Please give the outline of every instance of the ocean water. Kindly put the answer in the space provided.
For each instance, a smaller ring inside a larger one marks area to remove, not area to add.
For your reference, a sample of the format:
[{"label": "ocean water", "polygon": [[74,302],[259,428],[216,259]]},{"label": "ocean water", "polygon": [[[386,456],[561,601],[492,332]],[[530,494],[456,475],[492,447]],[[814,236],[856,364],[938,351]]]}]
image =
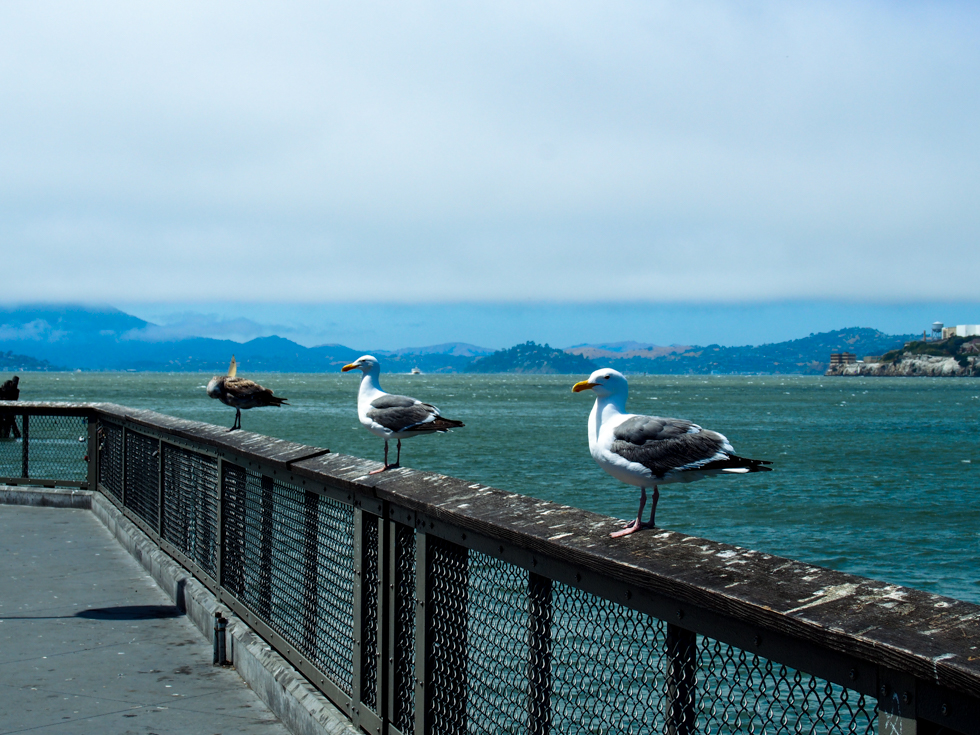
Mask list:
[{"label": "ocean water", "polygon": [[[774,461],[774,472],[662,486],[657,520],[666,528],[980,603],[980,504],[975,496],[980,475],[980,380],[731,376],[632,376],[629,411],[686,418],[726,435],[740,455]],[[390,392],[405,393],[438,405],[445,416],[466,422],[466,427],[448,434],[419,437],[403,442],[402,465],[451,475],[625,519],[635,517],[639,492],[610,478],[594,464],[588,452],[586,426],[593,399],[590,393],[572,394],[571,385],[587,376],[457,375],[382,375],[382,386]],[[355,408],[359,374],[247,374],[290,400],[290,406],[243,411],[244,429],[381,461],[384,443],[359,426]],[[235,411],[207,397],[203,389],[210,375],[138,373],[31,373],[21,376],[21,400],[109,401],[231,427]]]}]

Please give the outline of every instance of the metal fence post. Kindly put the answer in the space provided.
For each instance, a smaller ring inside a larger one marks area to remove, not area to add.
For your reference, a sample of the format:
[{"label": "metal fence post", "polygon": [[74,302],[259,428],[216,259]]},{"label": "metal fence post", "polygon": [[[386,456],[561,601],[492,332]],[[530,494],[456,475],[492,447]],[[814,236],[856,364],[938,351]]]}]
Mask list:
[{"label": "metal fence post", "polygon": [[161,539],[164,537],[164,520],[165,516],[164,511],[165,497],[164,493],[165,477],[164,457],[163,456],[164,446],[163,441],[158,439],[157,444],[156,456],[158,464],[158,498],[157,496],[158,506],[157,531]]},{"label": "metal fence post", "polygon": [[302,643],[309,659],[317,649],[316,628],[319,617],[319,599],[317,579],[318,574],[319,538],[319,496],[315,493],[306,490],[304,501],[303,578],[303,624]]},{"label": "metal fence post", "polygon": [[263,475],[261,479],[261,525],[258,603],[258,611],[262,617],[268,620],[271,612],[271,588],[272,554],[273,515],[274,497],[274,482],[271,477]]},{"label": "metal fence post", "polygon": [[360,711],[364,702],[365,670],[365,658],[370,654],[365,648],[366,626],[365,593],[365,527],[366,517],[362,508],[355,508],[353,512],[354,535],[353,546],[354,578],[352,620],[353,624],[352,671],[352,721],[355,726],[360,725]]},{"label": "metal fence post", "polygon": [[29,416],[23,413],[22,418],[22,478],[29,478]]},{"label": "metal fence post", "polygon": [[419,531],[416,536],[416,589],[417,607],[415,645],[415,735],[430,735],[433,730],[432,702],[434,693],[430,675],[431,671],[430,649],[432,644],[432,607],[430,603],[432,596],[432,576],[429,563],[429,535]]},{"label": "metal fence post", "polygon": [[217,465],[216,508],[215,537],[214,541],[215,547],[215,580],[219,588],[223,588],[224,581],[223,576],[224,540],[224,511],[223,507],[224,495],[224,460],[218,457]]},{"label": "metal fence post", "polygon": [[416,695],[413,709],[413,695],[416,691],[416,648],[408,643],[414,640],[418,626],[417,589],[417,556],[415,527],[388,520],[388,575],[385,585],[388,591],[387,616],[387,645],[385,659],[390,670],[386,678],[388,682],[388,716],[399,732],[411,733],[418,710]]},{"label": "metal fence post", "polygon": [[87,477],[88,489],[93,491],[98,489],[98,463],[99,459],[98,444],[98,420],[93,416],[89,416],[87,423],[87,454],[88,464]]},{"label": "metal fence post", "polygon": [[528,699],[529,731],[530,735],[549,735],[551,726],[552,646],[551,628],[552,620],[552,580],[529,571],[528,582],[529,616],[528,641],[529,654],[528,671],[529,692]]},{"label": "metal fence post", "polygon": [[468,589],[468,552],[465,547],[419,532],[416,537],[417,593],[419,612],[417,616],[415,665],[416,677],[415,720],[415,735],[430,735],[434,732],[462,735],[467,732],[466,666]]},{"label": "metal fence post", "polygon": [[917,735],[919,731],[929,732],[933,730],[927,726],[920,728],[916,717],[917,695],[915,678],[903,672],[884,670],[879,670],[878,713],[877,732],[881,735]]},{"label": "metal fence post", "polygon": [[691,735],[695,734],[696,718],[696,702],[697,638],[696,634],[673,624],[668,623],[665,644],[667,664],[666,682],[667,712],[665,734],[670,735]]},{"label": "metal fence post", "polygon": [[121,454],[120,469],[120,493],[119,502],[122,507],[126,507],[128,464],[127,457],[128,430],[124,424],[121,428],[121,434],[120,450]]}]

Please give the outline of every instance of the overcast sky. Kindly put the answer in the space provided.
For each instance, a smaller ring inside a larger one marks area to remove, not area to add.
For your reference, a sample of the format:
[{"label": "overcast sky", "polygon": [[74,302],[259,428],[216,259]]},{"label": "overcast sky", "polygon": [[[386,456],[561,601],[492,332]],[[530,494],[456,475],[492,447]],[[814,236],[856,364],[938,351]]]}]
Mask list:
[{"label": "overcast sky", "polygon": [[903,304],[950,300],[977,302],[980,267],[980,4],[961,2],[459,2],[61,2],[5,0],[0,6],[0,235],[3,243],[4,301],[73,300],[171,305],[175,314],[207,302],[324,303],[578,302],[745,303],[790,300]]}]

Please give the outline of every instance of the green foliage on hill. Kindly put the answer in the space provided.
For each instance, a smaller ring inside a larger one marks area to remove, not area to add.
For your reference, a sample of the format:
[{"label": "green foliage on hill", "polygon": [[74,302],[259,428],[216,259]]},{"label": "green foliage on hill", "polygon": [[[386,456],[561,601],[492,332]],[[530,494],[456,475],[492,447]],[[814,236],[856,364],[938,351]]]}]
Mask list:
[{"label": "green foliage on hill", "polygon": [[587,375],[597,369],[597,365],[587,358],[552,348],[547,344],[541,345],[529,341],[510,348],[497,351],[490,355],[479,358],[470,364],[465,371],[472,373],[519,373],[542,374],[580,374]]},{"label": "green foliage on hill", "polygon": [[969,363],[968,356],[980,354],[980,337],[954,337],[935,342],[913,341],[908,343],[902,347],[888,352],[882,355],[882,362],[894,363],[904,357],[921,355],[941,357],[954,357],[962,367],[967,367]]},{"label": "green foliage on hill", "polygon": [[46,360],[40,360],[26,355],[16,354],[11,351],[0,352],[0,371],[8,372],[9,371],[63,371],[65,368],[53,365]]}]

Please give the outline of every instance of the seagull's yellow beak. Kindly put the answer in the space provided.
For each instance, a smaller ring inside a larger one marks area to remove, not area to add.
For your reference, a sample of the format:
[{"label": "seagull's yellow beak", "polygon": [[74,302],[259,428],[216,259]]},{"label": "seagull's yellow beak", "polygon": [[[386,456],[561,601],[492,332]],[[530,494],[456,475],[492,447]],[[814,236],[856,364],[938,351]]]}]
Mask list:
[{"label": "seagull's yellow beak", "polygon": [[351,370],[356,369],[359,367],[356,363],[352,363],[344,366],[343,365],[342,372],[347,372]]},{"label": "seagull's yellow beak", "polygon": [[597,384],[586,381],[581,381],[572,386],[572,391],[577,393],[586,390],[590,389],[596,386]]}]

